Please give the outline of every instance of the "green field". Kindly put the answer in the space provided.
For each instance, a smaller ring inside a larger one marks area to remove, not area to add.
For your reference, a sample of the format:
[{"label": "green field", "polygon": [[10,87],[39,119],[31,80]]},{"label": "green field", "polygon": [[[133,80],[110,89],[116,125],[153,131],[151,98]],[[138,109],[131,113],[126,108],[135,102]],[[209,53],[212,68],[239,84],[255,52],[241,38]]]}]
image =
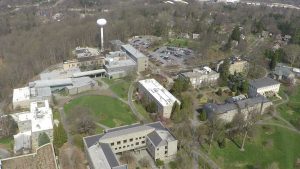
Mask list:
[{"label": "green field", "polygon": [[4,137],[6,138],[1,138],[0,141],[0,147],[4,147],[9,150],[13,149],[13,145],[14,139],[13,137]]},{"label": "green field", "polygon": [[127,100],[128,96],[128,92],[130,84],[129,82],[123,79],[112,79],[104,78],[103,81],[109,85],[111,90],[120,97]]},{"label": "green field", "polygon": [[221,168],[240,168],[244,169],[259,168],[265,168],[269,166],[273,163],[277,163],[281,169],[293,169],[296,161],[300,156],[300,135],[292,131],[285,129],[277,127],[271,127],[263,129],[262,127],[257,127],[257,133],[255,137],[251,140],[247,140],[245,146],[245,150],[243,153],[232,141],[226,140],[226,147],[222,149],[215,145],[212,149],[212,156]]},{"label": "green field", "polygon": [[281,116],[287,120],[292,124],[299,129],[300,129],[300,86],[298,86],[289,97],[290,99],[288,103],[286,104],[280,105],[277,110],[280,112]]},{"label": "green field", "polygon": [[67,116],[71,117],[72,115],[72,109],[77,108],[75,107],[80,106],[88,109],[90,114],[95,120],[96,122],[100,123],[109,127],[122,126],[120,125],[130,124],[136,122],[136,118],[135,117],[130,110],[129,106],[125,104],[119,100],[111,97],[95,95],[96,96],[84,96],[74,99],[64,106],[64,109],[67,115]]}]

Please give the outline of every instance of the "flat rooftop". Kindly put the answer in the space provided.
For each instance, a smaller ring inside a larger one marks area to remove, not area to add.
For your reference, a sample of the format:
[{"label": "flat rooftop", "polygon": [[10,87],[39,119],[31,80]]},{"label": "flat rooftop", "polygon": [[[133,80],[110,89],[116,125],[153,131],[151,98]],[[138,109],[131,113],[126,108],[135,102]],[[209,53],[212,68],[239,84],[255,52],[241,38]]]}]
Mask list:
[{"label": "flat rooftop", "polygon": [[134,66],[137,64],[131,59],[127,59],[125,60],[109,61],[108,60],[108,64],[105,64],[105,67],[108,68],[112,68],[123,67],[130,66]]},{"label": "flat rooftop", "polygon": [[176,100],[180,105],[180,101],[176,98],[166,89],[154,79],[146,79],[144,80],[140,80],[139,82],[159,103],[163,106],[167,106],[172,105]]},{"label": "flat rooftop", "polygon": [[254,86],[256,88],[266,87],[269,86],[281,84],[279,82],[273,79],[268,77],[265,77],[263,78],[252,80],[249,82],[250,86]]},{"label": "flat rooftop", "polygon": [[65,87],[69,89],[76,88],[86,86],[90,86],[98,84],[97,83],[96,81],[89,77],[80,77],[78,78],[72,78],[72,84],[74,85]]},{"label": "flat rooftop", "polygon": [[36,153],[29,154],[5,159],[1,159],[0,163],[2,163],[1,167],[4,169],[57,169],[57,166],[55,158],[54,151],[53,147],[51,143],[47,143],[49,144],[44,145],[37,149]]},{"label": "flat rooftop", "polygon": [[125,44],[127,45],[122,45],[122,48],[132,55],[136,58],[142,58],[147,57],[145,55],[131,45],[129,44]]},{"label": "flat rooftop", "polygon": [[102,73],[106,73],[106,70],[104,69],[98,69],[96,70],[87,71],[81,72],[76,72],[72,74],[72,77],[80,77],[87,76],[96,75]]},{"label": "flat rooftop", "polygon": [[[31,102],[30,107],[30,112],[26,112],[16,113],[11,115],[14,119],[15,121],[20,122],[31,121],[31,130],[32,132],[41,131],[52,129],[53,129],[53,123],[52,110],[49,106],[49,104],[48,100],[43,100],[45,101]],[[25,131],[20,131],[23,132]]]},{"label": "flat rooftop", "polygon": [[65,79],[59,79],[43,80],[37,80],[33,82],[30,82],[29,85],[31,87],[50,87],[63,86],[72,85],[72,82],[71,78],[67,78]]},{"label": "flat rooftop", "polygon": [[61,69],[57,69],[50,72],[42,73],[40,75],[40,79],[43,80],[61,79],[63,79],[72,77],[72,75],[76,73],[80,73],[81,72],[79,68],[72,68],[67,70]]},{"label": "flat rooftop", "polygon": [[30,100],[30,91],[29,87],[22,87],[24,88],[20,88],[14,89],[13,94],[13,102],[19,102],[23,101]]},{"label": "flat rooftop", "polygon": [[186,77],[193,78],[202,77],[200,76],[209,75],[207,76],[218,74],[218,73],[213,70],[210,69],[209,71],[202,69],[194,69],[193,71],[181,73],[183,75]]}]

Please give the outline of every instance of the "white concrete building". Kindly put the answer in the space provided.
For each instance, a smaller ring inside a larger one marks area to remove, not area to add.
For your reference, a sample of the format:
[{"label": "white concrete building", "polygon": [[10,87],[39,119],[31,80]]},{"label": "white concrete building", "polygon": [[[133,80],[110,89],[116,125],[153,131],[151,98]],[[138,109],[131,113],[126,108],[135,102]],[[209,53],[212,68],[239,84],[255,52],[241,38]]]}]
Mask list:
[{"label": "white concrete building", "polygon": [[18,88],[13,90],[13,109],[19,108],[23,109],[25,108],[29,108],[30,104],[30,88],[28,87],[24,87],[22,88]]},{"label": "white concrete building", "polygon": [[252,96],[257,96],[259,94],[265,96],[266,96],[278,93],[280,88],[280,83],[277,81],[268,77],[263,77],[265,78],[256,79],[249,82],[249,96],[254,97]]},{"label": "white concrete building", "polygon": [[186,79],[190,81],[191,85],[195,88],[211,85],[216,85],[218,80],[220,76],[220,74],[214,71],[210,68],[206,66],[200,69],[193,69],[193,71],[192,72],[188,72],[182,73],[179,75]]},{"label": "white concrete building", "polygon": [[144,80],[140,80],[138,83],[138,89],[139,93],[142,97],[146,97],[149,101],[153,101],[156,103],[157,107],[157,112],[162,114],[164,118],[170,118],[172,110],[173,105],[176,101],[180,106],[181,102],[176,98],[166,89],[154,79],[146,79]]},{"label": "white concrete building", "polygon": [[[24,149],[25,148],[28,148],[28,143],[24,148],[23,143],[18,139],[24,139],[24,135],[28,136],[29,134],[31,137],[31,146],[34,151],[38,146],[38,139],[39,135],[43,132],[47,134],[51,142],[53,139],[53,121],[52,110],[49,106],[49,102],[46,100],[43,101],[31,102],[30,107],[30,111],[28,112],[24,112],[12,114],[13,119],[15,120],[18,125],[19,131],[19,133],[14,137],[15,139],[15,147],[14,151],[17,152]],[[21,143],[22,143],[21,145],[17,143]]]},{"label": "white concrete building", "polygon": [[104,134],[98,135],[90,136],[83,138],[84,144],[85,149],[89,163],[89,167],[92,169],[127,169],[127,164],[121,165],[116,156],[117,153],[121,153],[127,151],[133,151],[137,150],[146,149],[155,161],[157,159],[163,160],[175,158],[177,151],[177,144],[178,142],[168,129],[163,126],[161,122],[155,122],[148,124],[136,124],[110,129],[105,131]]}]

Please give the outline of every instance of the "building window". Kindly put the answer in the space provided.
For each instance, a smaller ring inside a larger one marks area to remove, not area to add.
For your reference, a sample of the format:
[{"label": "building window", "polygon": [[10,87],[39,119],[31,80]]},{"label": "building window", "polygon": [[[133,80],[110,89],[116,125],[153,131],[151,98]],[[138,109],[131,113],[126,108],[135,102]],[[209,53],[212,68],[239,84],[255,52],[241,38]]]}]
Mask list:
[{"label": "building window", "polygon": [[126,146],[123,146],[124,149]]},{"label": "building window", "polygon": [[121,147],[118,148],[121,149]]},{"label": "building window", "polygon": [[118,140],[117,145],[121,144],[120,140],[119,142]]},{"label": "building window", "polygon": [[117,150],[117,148],[114,149]]},{"label": "building window", "polygon": [[131,146],[134,146],[134,144],[131,144]]},{"label": "building window", "polygon": [[159,148],[156,149],[159,150]]},{"label": "building window", "polygon": [[139,137],[140,140],[142,137]]},{"label": "building window", "polygon": [[130,141],[131,143],[133,140],[133,138],[131,138]]},{"label": "building window", "polygon": [[165,151],[165,154],[167,154],[167,151]]},{"label": "building window", "polygon": [[145,138],[145,136],[142,137]]},{"label": "building window", "polygon": [[126,146],[129,147],[129,145]]},{"label": "building window", "polygon": [[145,144],[145,141],[142,141],[142,144]]},{"label": "building window", "polygon": [[136,142],[136,145],[139,145],[139,142]]},{"label": "building window", "polygon": [[134,139],[137,140],[138,140],[138,138]]},{"label": "building window", "polygon": [[111,143],[111,146],[114,146],[114,143]]},{"label": "building window", "polygon": [[127,140],[123,140],[123,143],[127,143]]}]

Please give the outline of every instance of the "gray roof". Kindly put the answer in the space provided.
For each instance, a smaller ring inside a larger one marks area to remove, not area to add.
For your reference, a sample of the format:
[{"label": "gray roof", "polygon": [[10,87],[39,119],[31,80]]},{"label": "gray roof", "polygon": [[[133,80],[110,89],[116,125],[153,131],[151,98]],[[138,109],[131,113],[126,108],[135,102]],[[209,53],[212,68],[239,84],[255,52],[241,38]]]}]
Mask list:
[{"label": "gray roof", "polygon": [[259,88],[268,86],[280,84],[279,82],[273,79],[268,77],[265,77],[263,78],[252,80],[249,82],[250,85],[256,87],[254,88]]},{"label": "gray roof", "polygon": [[72,75],[72,77],[80,77],[87,76],[96,75],[101,73],[105,73],[107,71],[104,69],[97,69],[99,70],[94,70],[81,72],[77,72]]},{"label": "gray roof", "polygon": [[100,143],[102,149],[104,153],[109,164],[112,168],[120,165],[119,164],[119,163],[109,144],[105,143]]},{"label": "gray roof", "polygon": [[240,100],[234,103],[217,104],[213,103],[208,103],[204,106],[204,110],[205,110],[210,113],[221,114],[226,113],[231,110],[234,110],[240,108],[240,109],[244,109],[248,106],[253,106],[259,103],[265,103],[270,102],[268,99],[262,96],[257,96],[257,97],[245,99],[244,100]]},{"label": "gray roof", "polygon": [[147,136],[156,147],[160,145],[163,141],[161,137],[156,133],[158,132],[153,131],[155,132],[152,132],[149,134]]},{"label": "gray roof", "polygon": [[122,45],[122,48],[125,50],[129,53],[136,58],[140,58],[147,57],[131,45],[129,44],[125,44],[127,45]]},{"label": "gray roof", "polygon": [[142,126],[142,124],[136,123],[136,124],[121,126],[123,127],[118,127],[110,129],[105,130],[106,132],[106,133],[118,131],[126,129],[128,129],[139,126]]},{"label": "gray roof", "polygon": [[88,148],[96,144],[103,135],[104,134],[97,134],[99,135],[95,135],[86,137],[83,138]]},{"label": "gray roof", "polygon": [[169,131],[162,125],[163,124],[159,121],[156,122],[147,124],[145,125],[155,128],[157,130],[164,130]]},{"label": "gray roof", "polygon": [[81,77],[77,78],[72,78],[72,86],[67,86],[66,88],[70,89],[79,87],[88,86],[96,85],[97,83],[96,81],[89,77]]},{"label": "gray roof", "polygon": [[137,126],[129,127],[127,128],[114,131],[112,131],[105,133],[103,137],[100,138],[103,139],[104,139],[116,137],[129,134],[137,132],[145,131],[153,129],[154,130],[153,128],[148,126],[142,125],[141,126]]},{"label": "gray roof", "polygon": [[272,72],[275,74],[279,76],[283,76],[287,77],[294,76],[294,73],[293,73],[291,68],[290,67],[282,66],[276,66],[274,71]]},{"label": "gray roof", "polygon": [[32,82],[29,83],[29,87],[50,87],[65,86],[72,85],[72,81],[71,78],[68,78],[64,79],[60,79],[44,80],[39,80]]}]

